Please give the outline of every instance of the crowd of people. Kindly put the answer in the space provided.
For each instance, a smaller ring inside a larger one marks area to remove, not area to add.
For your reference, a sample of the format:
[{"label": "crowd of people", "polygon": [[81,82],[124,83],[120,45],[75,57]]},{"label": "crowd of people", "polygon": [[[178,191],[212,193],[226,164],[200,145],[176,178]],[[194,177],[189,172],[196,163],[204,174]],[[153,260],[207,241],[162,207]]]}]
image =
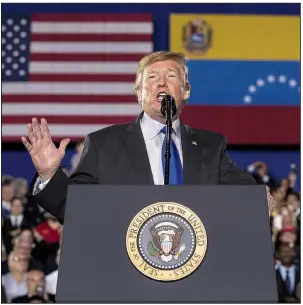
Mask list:
[{"label": "crowd of people", "polygon": [[55,302],[56,289],[60,251],[62,226],[58,223],[54,217],[35,204],[28,193],[28,185],[26,180],[21,178],[15,178],[8,176],[2,176],[2,303],[44,303]]},{"label": "crowd of people", "polygon": [[[56,288],[60,255],[61,237],[62,227],[54,217],[35,204],[28,192],[29,188],[26,179],[7,176],[2,176],[2,303],[55,303]],[[276,202],[276,208],[270,217],[279,301],[281,303],[300,303],[300,193],[295,190],[296,175],[294,171],[287,173],[285,178],[279,181],[270,175],[267,166],[264,162],[259,161],[248,166],[247,171],[251,173],[258,183],[266,184]],[[72,169],[76,166],[83,147],[81,143],[77,148],[77,153],[72,160]]]}]

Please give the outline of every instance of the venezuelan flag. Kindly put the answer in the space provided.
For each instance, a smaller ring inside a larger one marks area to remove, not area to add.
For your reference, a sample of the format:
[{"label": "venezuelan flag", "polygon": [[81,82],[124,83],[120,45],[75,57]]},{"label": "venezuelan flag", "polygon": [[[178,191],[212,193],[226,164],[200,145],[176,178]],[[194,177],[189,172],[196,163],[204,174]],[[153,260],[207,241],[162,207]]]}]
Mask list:
[{"label": "venezuelan flag", "polygon": [[184,109],[183,118],[194,122],[195,127],[211,129],[226,134],[230,142],[236,144],[300,144],[300,18],[296,16],[242,15],[215,15],[171,14],[170,19],[170,50],[183,53],[189,58],[189,72],[192,91],[188,107]]}]

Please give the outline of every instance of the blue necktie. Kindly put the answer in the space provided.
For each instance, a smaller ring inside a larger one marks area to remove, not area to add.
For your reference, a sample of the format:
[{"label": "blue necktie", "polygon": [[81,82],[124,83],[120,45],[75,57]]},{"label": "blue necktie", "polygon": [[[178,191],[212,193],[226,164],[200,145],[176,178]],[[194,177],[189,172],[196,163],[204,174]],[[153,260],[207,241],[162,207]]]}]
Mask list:
[{"label": "blue necktie", "polygon": [[[176,146],[172,138],[171,137],[170,148],[170,152],[171,156],[170,161],[169,182],[169,185],[176,185],[183,184],[183,170],[181,160]],[[162,146],[162,163],[164,182],[165,180],[165,153],[166,139],[166,135]],[[166,134],[166,126],[161,129],[161,131],[165,136]]]}]

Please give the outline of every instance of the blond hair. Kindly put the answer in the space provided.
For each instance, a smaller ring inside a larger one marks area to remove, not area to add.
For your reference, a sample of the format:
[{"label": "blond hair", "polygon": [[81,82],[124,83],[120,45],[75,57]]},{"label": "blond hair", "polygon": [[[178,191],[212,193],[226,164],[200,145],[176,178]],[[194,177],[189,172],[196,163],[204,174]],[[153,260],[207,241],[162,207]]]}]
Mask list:
[{"label": "blond hair", "polygon": [[188,69],[187,65],[188,59],[181,53],[166,51],[159,51],[150,54],[144,57],[140,60],[138,69],[137,70],[136,79],[134,87],[134,92],[137,93],[137,91],[141,88],[142,82],[142,75],[146,67],[156,62],[168,60],[172,60],[178,63],[181,68],[183,72],[184,78],[184,89],[189,91],[191,88],[188,78]]}]

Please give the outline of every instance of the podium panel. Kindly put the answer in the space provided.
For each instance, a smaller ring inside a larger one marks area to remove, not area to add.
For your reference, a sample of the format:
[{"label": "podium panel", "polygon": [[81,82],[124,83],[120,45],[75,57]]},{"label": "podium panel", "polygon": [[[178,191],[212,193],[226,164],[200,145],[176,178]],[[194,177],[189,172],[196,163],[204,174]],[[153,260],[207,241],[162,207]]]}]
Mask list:
[{"label": "podium panel", "polygon": [[[270,227],[267,209],[266,191],[264,186],[144,186],[70,185],[68,191],[58,280],[56,301],[60,303],[85,303],[89,302],[110,303],[159,303],[248,302],[277,303],[278,299]],[[169,215],[168,211],[174,206],[177,210],[178,205],[183,205],[184,211],[180,208],[178,213]],[[187,217],[185,211],[193,212],[193,216]],[[204,226],[198,226],[194,216],[198,219]],[[145,257],[145,253],[149,253],[151,257]],[[169,235],[173,237],[169,242]]]}]

